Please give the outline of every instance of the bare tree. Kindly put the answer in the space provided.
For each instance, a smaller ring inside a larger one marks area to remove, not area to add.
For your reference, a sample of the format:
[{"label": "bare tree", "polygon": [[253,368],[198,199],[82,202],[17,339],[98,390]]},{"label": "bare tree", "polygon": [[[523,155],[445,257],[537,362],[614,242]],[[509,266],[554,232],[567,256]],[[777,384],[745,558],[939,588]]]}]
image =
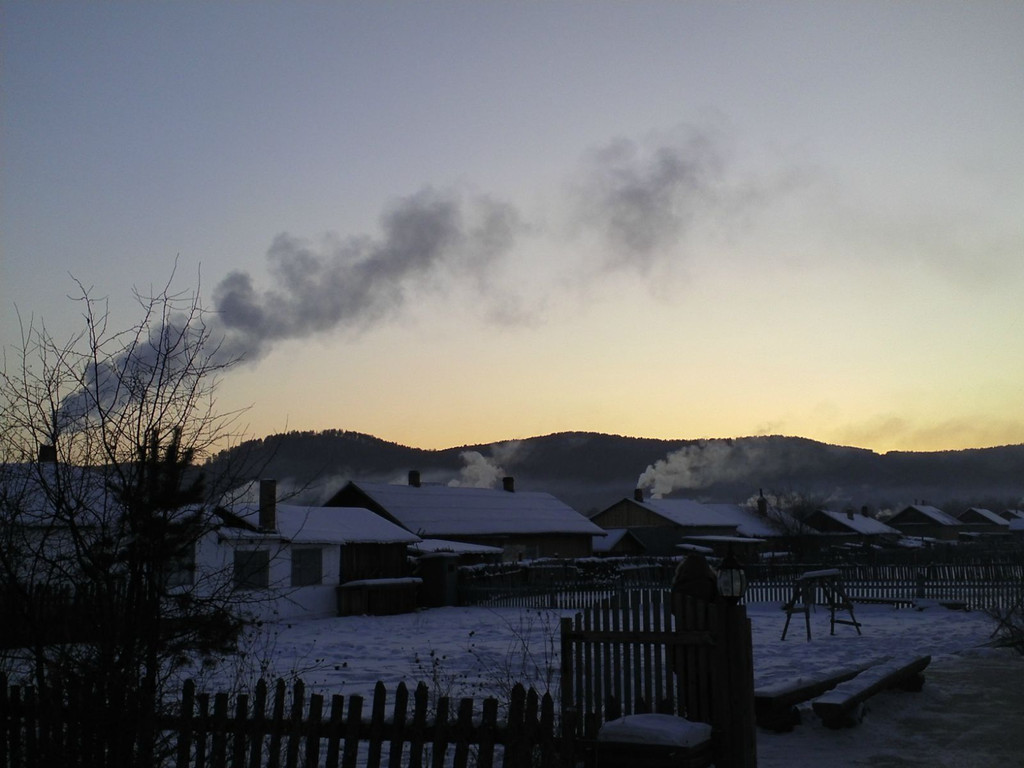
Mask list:
[{"label": "bare tree", "polygon": [[228,574],[196,571],[195,546],[217,526],[216,504],[231,483],[231,475],[205,479],[196,464],[233,438],[238,413],[218,413],[215,395],[220,375],[236,362],[223,356],[196,292],[174,292],[170,282],[150,294],[135,293],[143,318],[128,330],[112,330],[107,304],[76,280],[83,319],[82,331],[60,343],[37,320],[22,325],[21,346],[3,359],[0,383],[0,599],[7,666],[53,700],[54,710],[72,711],[92,730],[93,750],[63,738],[50,739],[47,765],[152,766],[160,761],[155,725],[177,668],[195,654],[231,648],[242,625]]}]

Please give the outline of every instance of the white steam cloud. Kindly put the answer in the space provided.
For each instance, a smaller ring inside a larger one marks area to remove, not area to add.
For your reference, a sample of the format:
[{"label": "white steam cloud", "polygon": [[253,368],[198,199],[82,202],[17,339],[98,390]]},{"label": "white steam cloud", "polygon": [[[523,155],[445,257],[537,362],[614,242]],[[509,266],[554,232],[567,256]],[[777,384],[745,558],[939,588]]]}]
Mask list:
[{"label": "white steam cloud", "polygon": [[454,487],[495,488],[499,486],[503,478],[508,475],[504,467],[513,465],[521,446],[521,441],[508,441],[491,446],[491,456],[487,457],[478,451],[464,451],[459,455],[464,464],[457,477],[449,481],[448,485]]},{"label": "white steam cloud", "polygon": [[707,440],[685,446],[651,465],[641,474],[637,482],[637,487],[648,491],[652,497],[659,498],[678,490],[695,490],[709,487],[717,483],[735,481],[748,476],[752,467],[771,472],[779,463],[763,441]]}]

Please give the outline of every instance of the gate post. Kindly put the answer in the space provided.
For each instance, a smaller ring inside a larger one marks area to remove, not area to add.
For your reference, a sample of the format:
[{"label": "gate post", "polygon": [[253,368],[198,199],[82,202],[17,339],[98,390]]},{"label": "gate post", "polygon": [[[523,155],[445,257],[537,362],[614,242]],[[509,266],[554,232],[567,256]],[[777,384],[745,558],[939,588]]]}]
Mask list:
[{"label": "gate post", "polygon": [[718,616],[715,651],[716,676],[722,686],[714,692],[715,700],[716,768],[756,768],[757,763],[751,625],[744,606],[719,599],[716,604]]}]

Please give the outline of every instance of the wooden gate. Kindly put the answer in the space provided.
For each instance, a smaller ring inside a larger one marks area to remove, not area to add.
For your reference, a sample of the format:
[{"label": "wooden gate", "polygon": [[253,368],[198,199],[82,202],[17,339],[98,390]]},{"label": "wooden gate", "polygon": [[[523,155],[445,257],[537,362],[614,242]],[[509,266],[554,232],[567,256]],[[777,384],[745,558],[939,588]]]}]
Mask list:
[{"label": "wooden gate", "polygon": [[585,742],[594,740],[602,723],[624,715],[653,712],[672,714],[712,725],[716,767],[756,766],[751,634],[744,607],[719,600],[709,602],[664,591],[643,591],[624,594],[561,621],[561,692],[562,722],[575,730],[574,737]]}]

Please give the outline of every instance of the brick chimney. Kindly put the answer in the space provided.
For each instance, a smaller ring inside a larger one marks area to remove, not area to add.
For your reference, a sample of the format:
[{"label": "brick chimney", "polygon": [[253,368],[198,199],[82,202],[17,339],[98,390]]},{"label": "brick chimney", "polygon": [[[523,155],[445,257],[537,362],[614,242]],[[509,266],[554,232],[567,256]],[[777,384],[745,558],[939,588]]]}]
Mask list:
[{"label": "brick chimney", "polygon": [[848,519],[852,521],[854,519],[855,513],[853,509],[849,508],[847,511],[847,515]]},{"label": "brick chimney", "polygon": [[38,448],[38,464],[57,464],[57,454],[55,445],[45,444],[40,444]]},{"label": "brick chimney", "polygon": [[510,476],[502,477],[503,490],[507,492],[514,492],[514,477]]},{"label": "brick chimney", "polygon": [[644,498],[643,489],[641,488],[635,488],[634,490],[633,497],[634,501],[639,502],[643,502]]},{"label": "brick chimney", "polygon": [[276,480],[270,479],[262,479],[260,483],[258,522],[260,530],[265,531],[275,531],[277,527],[276,524]]},{"label": "brick chimney", "polygon": [[768,503],[766,498],[764,497],[762,489],[759,489],[759,496],[757,500],[757,505],[758,513],[762,516],[767,517],[768,511]]},{"label": "brick chimney", "polygon": [[416,470],[410,470],[408,473],[408,486],[419,488],[421,485],[420,471]]}]

